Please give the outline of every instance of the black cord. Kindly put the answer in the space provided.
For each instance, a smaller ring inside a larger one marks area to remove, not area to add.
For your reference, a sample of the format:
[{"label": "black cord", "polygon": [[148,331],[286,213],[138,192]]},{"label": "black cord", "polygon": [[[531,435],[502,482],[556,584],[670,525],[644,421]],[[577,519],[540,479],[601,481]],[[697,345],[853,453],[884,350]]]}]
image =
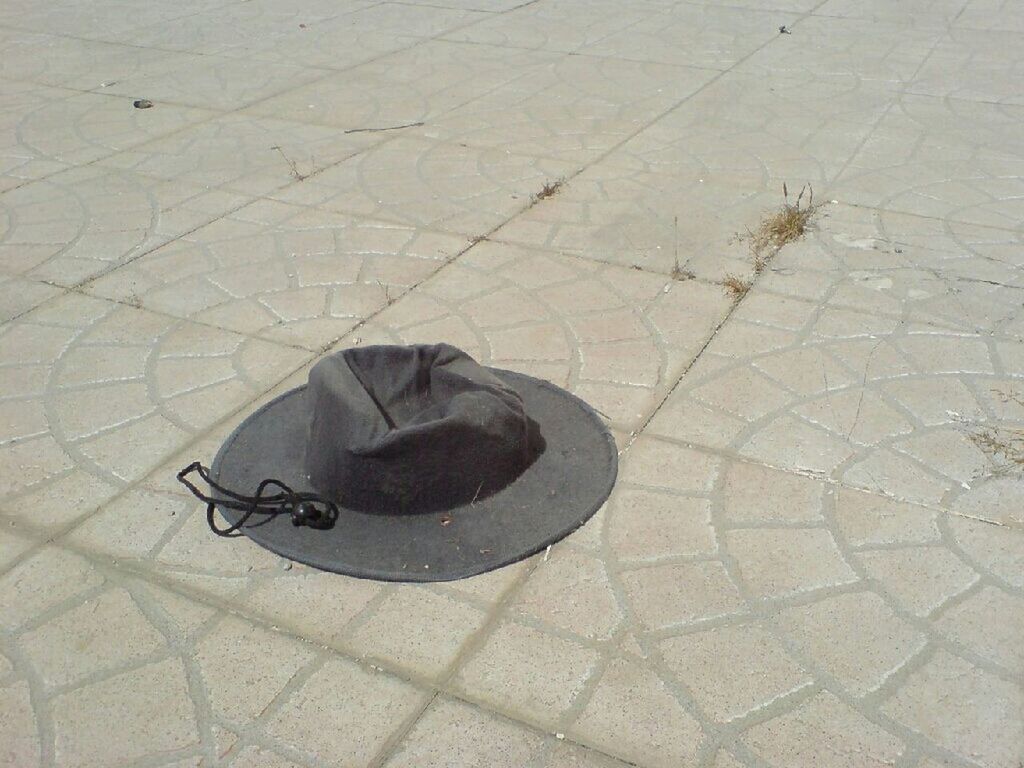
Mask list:
[{"label": "black cord", "polygon": [[[293,525],[321,529],[330,529],[338,518],[338,509],[336,504],[314,493],[297,492],[278,480],[266,479],[260,482],[253,496],[247,496],[225,488],[212,479],[208,470],[199,462],[193,462],[177,474],[177,479],[199,499],[207,504],[207,521],[212,531],[219,536],[230,536],[235,533],[255,514],[274,515],[284,513],[290,514]],[[217,506],[243,512],[238,521],[226,528],[218,528],[214,521],[214,513]],[[218,498],[204,494],[187,476],[193,473],[197,475],[215,491],[224,497]],[[272,495],[263,495],[269,486],[276,486],[281,491]]]}]

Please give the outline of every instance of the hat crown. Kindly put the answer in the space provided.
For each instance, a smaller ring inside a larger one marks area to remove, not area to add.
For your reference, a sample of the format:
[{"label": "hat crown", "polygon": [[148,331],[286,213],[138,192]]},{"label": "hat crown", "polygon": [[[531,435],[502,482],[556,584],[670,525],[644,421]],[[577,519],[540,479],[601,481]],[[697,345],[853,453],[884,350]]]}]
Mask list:
[{"label": "hat crown", "polygon": [[305,460],[306,471],[316,489],[346,507],[371,513],[408,514],[456,507],[490,495],[513,482],[544,448],[536,424],[527,417],[520,395],[457,347],[444,345],[376,346],[348,349],[326,357],[315,365],[309,374],[310,414]]}]

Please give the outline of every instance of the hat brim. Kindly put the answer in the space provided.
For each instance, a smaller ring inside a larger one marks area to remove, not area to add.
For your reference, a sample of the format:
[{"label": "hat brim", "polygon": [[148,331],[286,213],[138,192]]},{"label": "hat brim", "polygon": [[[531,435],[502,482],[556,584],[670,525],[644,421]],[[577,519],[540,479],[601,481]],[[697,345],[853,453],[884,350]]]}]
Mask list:
[{"label": "hat brim", "polygon": [[[371,514],[342,508],[332,529],[324,530],[293,526],[289,515],[255,515],[240,530],[254,542],[282,556],[324,570],[364,578],[392,581],[448,581],[483,573],[528,557],[571,533],[589,519],[608,498],[617,476],[617,449],[612,436],[593,409],[569,392],[542,380],[509,371],[489,369],[521,394],[527,412],[538,425],[546,445],[544,451],[512,484],[489,497],[443,511],[400,515]],[[303,468],[308,420],[307,388],[301,387],[282,394],[247,418],[223,444],[212,466],[212,476],[221,486],[249,494],[265,478],[274,478],[299,491],[314,491]],[[220,513],[233,525],[241,513],[220,506]]]}]

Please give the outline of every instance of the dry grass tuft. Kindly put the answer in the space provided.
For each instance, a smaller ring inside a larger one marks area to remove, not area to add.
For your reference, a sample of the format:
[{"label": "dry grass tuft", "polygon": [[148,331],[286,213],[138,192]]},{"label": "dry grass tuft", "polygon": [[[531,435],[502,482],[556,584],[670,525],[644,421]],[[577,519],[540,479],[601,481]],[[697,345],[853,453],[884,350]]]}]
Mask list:
[{"label": "dry grass tuft", "polygon": [[679,261],[678,246],[678,215],[674,219],[673,252],[674,258],[673,267],[670,273],[670,277],[676,281],[685,281],[695,279],[696,276],[694,272],[681,266]]},{"label": "dry grass tuft", "polygon": [[1010,471],[1024,471],[1024,429],[1012,429],[992,427],[970,434],[970,438],[979,449],[993,460],[997,467],[996,472],[998,474]]},{"label": "dry grass tuft", "polygon": [[673,280],[682,282],[695,279],[696,276],[694,272],[690,270],[682,268],[676,260],[670,274],[670,276]]},{"label": "dry grass tuft", "polygon": [[[809,184],[802,188],[794,203],[790,203],[787,185],[783,183],[784,203],[780,210],[766,217],[755,231],[749,232],[748,236],[753,257],[755,274],[760,274],[781,247],[802,237],[806,232],[811,219],[818,207],[813,203],[813,187]],[[809,196],[805,205],[803,200],[805,194]]]},{"label": "dry grass tuft", "polygon": [[750,289],[750,284],[733,275],[727,275],[722,283],[728,293],[737,300],[743,297]]},{"label": "dry grass tuft", "polygon": [[552,182],[546,182],[540,191],[533,196],[534,203],[551,197],[555,195],[565,183],[564,179],[559,179]]}]

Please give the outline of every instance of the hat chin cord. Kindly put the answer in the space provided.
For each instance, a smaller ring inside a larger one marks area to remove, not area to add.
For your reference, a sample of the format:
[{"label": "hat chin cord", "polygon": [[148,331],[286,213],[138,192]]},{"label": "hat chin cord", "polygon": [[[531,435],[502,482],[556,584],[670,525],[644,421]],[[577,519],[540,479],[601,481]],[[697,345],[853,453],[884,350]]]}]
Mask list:
[{"label": "hat chin cord", "polygon": [[[297,492],[279,480],[267,478],[260,482],[254,495],[248,496],[224,488],[211,478],[210,471],[199,462],[194,462],[177,473],[177,479],[197,498],[207,504],[207,521],[211,531],[220,536],[233,536],[255,514],[269,515],[290,514],[292,525],[324,530],[331,529],[338,517],[338,508],[333,502],[315,493]],[[243,512],[235,523],[225,528],[218,528],[213,517],[217,506]],[[211,489],[222,495],[219,498],[205,494],[187,477],[195,472]],[[266,490],[272,487],[280,491],[271,495],[265,495]]]}]

